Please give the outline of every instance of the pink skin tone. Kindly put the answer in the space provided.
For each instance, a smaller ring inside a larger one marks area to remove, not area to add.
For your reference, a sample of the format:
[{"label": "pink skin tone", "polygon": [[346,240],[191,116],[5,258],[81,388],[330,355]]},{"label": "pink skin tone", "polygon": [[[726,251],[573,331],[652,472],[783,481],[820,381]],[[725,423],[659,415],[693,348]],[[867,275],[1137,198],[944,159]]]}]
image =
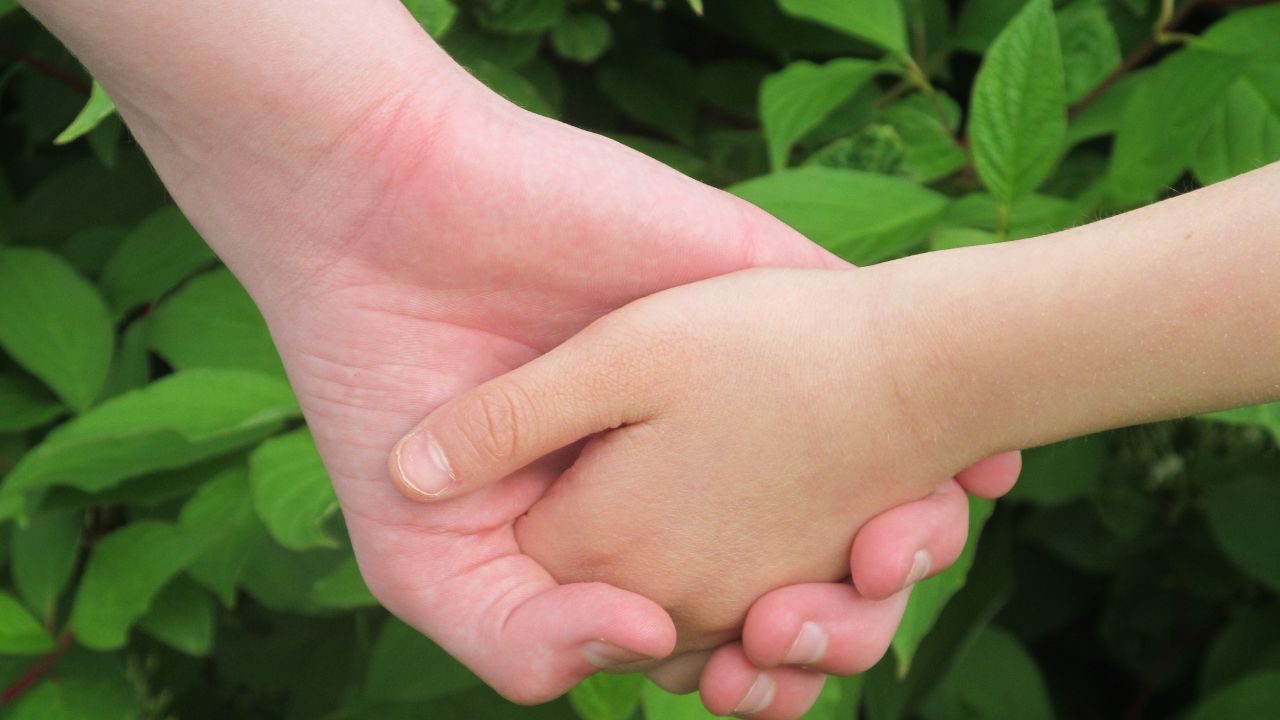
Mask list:
[{"label": "pink skin tone", "polygon": [[[541,355],[612,309],[665,288],[757,265],[835,267],[842,263],[762,212],[605,139],[515,109],[469,78],[435,47],[396,1],[321,0],[303,6],[233,0],[213,6],[127,1],[29,0],[27,7],[63,39],[104,84],[176,200],[258,302],[270,326],[335,485],[365,579],[386,607],[445,647],[506,697],[525,703],[558,696],[602,664],[665,656],[677,640],[670,618],[658,603],[601,583],[559,584],[515,543],[512,527],[572,460],[572,453],[547,458],[477,493],[427,507],[405,500],[387,479],[387,453],[418,419],[453,396]],[[966,524],[962,487],[985,496],[1007,491],[1017,473],[1007,459],[976,467],[926,500],[906,504],[871,520],[854,539],[852,574],[861,593],[840,607],[877,631],[872,640],[832,619],[827,658],[805,670],[774,671],[777,698],[796,711],[816,694],[823,670],[847,671],[850,657],[875,654],[896,625],[914,553],[927,548],[936,572],[954,559]],[[761,635],[761,663],[801,617],[821,619],[847,584],[787,587],[760,598],[748,618],[747,648]],[[756,666],[721,662],[700,673],[703,691],[723,694],[757,678]],[[702,668],[695,656],[652,672],[669,686],[687,686]],[[719,652],[746,661],[741,646],[732,643]]]}]

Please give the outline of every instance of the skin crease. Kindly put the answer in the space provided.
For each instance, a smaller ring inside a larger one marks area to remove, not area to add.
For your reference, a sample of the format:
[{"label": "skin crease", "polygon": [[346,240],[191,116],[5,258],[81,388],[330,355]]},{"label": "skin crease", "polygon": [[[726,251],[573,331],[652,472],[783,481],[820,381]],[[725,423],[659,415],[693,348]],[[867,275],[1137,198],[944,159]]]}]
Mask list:
[{"label": "skin crease", "polygon": [[[842,263],[764,213],[613,142],[516,109],[470,78],[441,52],[395,0],[317,0],[306,5],[229,0],[215,4],[30,0],[25,5],[57,34],[101,81],[180,207],[250,292],[266,318],[338,495],[364,579],[387,608],[437,642],[511,700],[531,703],[555,697],[597,669],[581,652],[585,644],[602,640],[644,655],[665,655],[676,639],[668,617],[653,601],[599,583],[561,586],[516,544],[512,523],[532,506],[573,457],[552,457],[472,495],[425,508],[402,498],[387,480],[386,459],[395,442],[425,413],[477,384],[536,358],[614,308],[669,287],[757,265],[836,267]],[[862,567],[890,595],[906,576],[911,554],[885,542]],[[821,686],[818,674],[795,672],[778,678],[778,695],[795,698],[787,712],[797,716]],[[931,544],[931,506],[908,505],[886,514],[884,527],[916,527],[920,547]],[[897,625],[896,606],[855,602],[843,608],[888,633]],[[750,684],[756,670],[728,664],[701,677],[705,684]],[[790,594],[785,609],[801,617],[826,585]],[[956,493],[939,532],[949,537],[966,522]],[[975,488],[1007,489],[1013,478],[996,473],[966,479]],[[832,648],[863,643],[861,636],[832,634]],[[947,553],[937,552],[936,570],[948,563]]]}]

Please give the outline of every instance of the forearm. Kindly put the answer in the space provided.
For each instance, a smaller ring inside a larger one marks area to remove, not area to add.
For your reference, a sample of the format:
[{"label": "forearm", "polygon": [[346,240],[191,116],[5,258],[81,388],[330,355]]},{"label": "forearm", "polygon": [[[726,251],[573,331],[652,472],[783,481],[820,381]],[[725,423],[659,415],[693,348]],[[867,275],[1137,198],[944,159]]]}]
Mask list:
[{"label": "forearm", "polygon": [[903,260],[900,270],[907,271],[913,262],[937,264],[927,272],[910,274],[904,281],[923,278],[911,291],[910,311],[939,349],[932,364],[938,371],[926,385],[937,398],[952,398],[953,435],[972,445],[973,459],[1000,449],[1028,447],[1095,431],[1280,398],[1280,163],[1238,178],[1126,214],[1041,238]]},{"label": "forearm", "polygon": [[[151,0],[25,0],[25,5],[77,55],[104,86],[172,193],[216,250],[242,275],[274,253],[298,254],[289,241],[319,243],[324,233],[309,232],[309,223],[335,209],[332,198],[360,201],[346,196],[370,184],[317,171],[338,156],[356,172],[361,165],[350,157],[379,152],[379,137],[402,118],[401,98],[426,83],[428,91],[414,94],[415,114],[429,116],[473,82],[432,42],[396,0],[321,0],[309,3],[226,0],[219,2],[155,2]],[[314,211],[283,219],[281,232],[261,232],[263,219],[281,216],[281,207],[301,208],[298,193],[310,194]],[[237,244],[268,236],[277,247],[242,247]],[[310,247],[312,256],[322,253],[322,247]],[[318,188],[317,176],[330,185]]]}]

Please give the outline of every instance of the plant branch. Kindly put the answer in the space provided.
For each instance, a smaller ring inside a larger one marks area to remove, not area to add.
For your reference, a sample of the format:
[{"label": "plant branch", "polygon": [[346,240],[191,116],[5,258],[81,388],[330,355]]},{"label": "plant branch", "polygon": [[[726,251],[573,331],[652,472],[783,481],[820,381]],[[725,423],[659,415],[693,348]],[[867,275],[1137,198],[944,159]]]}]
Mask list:
[{"label": "plant branch", "polygon": [[88,97],[91,92],[91,84],[73,72],[56,64],[32,55],[22,50],[4,46],[0,46],[0,52],[8,56],[17,62],[27,66],[38,73],[58,82]]},{"label": "plant branch", "polygon": [[1068,114],[1069,119],[1075,118],[1116,84],[1119,80],[1142,64],[1162,45],[1162,41],[1170,35],[1203,0],[1188,0],[1180,6],[1167,14],[1163,12],[1152,34],[1124,58],[1121,64],[1080,100],[1069,107]]},{"label": "plant branch", "polygon": [[6,706],[15,701],[55,667],[58,662],[70,647],[74,639],[74,633],[69,629],[61,634],[54,649],[38,660],[0,694],[0,707]]}]

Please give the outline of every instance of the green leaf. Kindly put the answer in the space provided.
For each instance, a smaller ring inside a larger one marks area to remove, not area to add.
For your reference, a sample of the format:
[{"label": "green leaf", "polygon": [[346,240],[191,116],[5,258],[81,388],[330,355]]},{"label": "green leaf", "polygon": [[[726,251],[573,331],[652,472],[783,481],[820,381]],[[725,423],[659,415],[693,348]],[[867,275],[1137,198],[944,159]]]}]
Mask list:
[{"label": "green leaf", "polygon": [[1271,403],[1210,413],[1199,416],[1204,419],[1232,424],[1263,427],[1280,443],[1280,403]]},{"label": "green leaf", "polygon": [[16,361],[51,388],[68,405],[79,412],[87,409],[102,391],[113,352],[114,332],[103,302],[94,289],[66,263],[56,256],[41,250],[11,247],[0,249],[0,309],[0,346]]},{"label": "green leaf", "polygon": [[1280,62],[1272,64],[1259,64],[1250,68],[1229,87],[1218,106],[1214,110],[1208,127],[1201,139],[1192,162],[1193,171],[1200,182],[1207,185],[1263,166],[1280,159]]},{"label": "green leaf", "polygon": [[[1079,218],[1081,211],[1077,204],[1061,198],[1040,194],[1032,194],[1022,198],[1014,205],[1008,218],[1008,235],[1014,239],[1049,233],[1072,226]],[[953,224],[987,230],[997,230],[998,200],[990,194],[978,192],[966,195],[954,200],[948,208],[946,218]]]},{"label": "green leaf", "polygon": [[1067,101],[1076,102],[1085,96],[1105,79],[1122,61],[1118,39],[1102,4],[1097,0],[1076,0],[1057,12],[1057,22],[1064,69]]},{"label": "green leaf", "polygon": [[1275,41],[1280,35],[1280,6],[1269,3],[1259,7],[1245,8],[1231,13],[1213,25],[1198,38],[1192,41],[1193,47],[1237,54],[1266,62],[1280,61],[1280,46]]},{"label": "green leaf", "polygon": [[957,21],[954,42],[957,48],[976,53],[984,53],[997,36],[1027,3],[1027,0],[969,0],[962,5]]},{"label": "green leaf", "polygon": [[0,373],[0,433],[19,431],[44,424],[56,417],[63,412],[63,405],[40,383],[26,374],[19,372]]},{"label": "green leaf", "polygon": [[149,318],[148,333],[151,347],[174,367],[180,369],[203,368],[227,368],[253,370],[285,380],[284,369],[265,322],[253,301],[229,270],[218,268],[193,279],[160,304]]},{"label": "green leaf", "polygon": [[73,605],[70,621],[79,643],[93,649],[110,650],[124,647],[129,629],[149,608],[162,587],[202,550],[188,532],[178,526],[144,519],[130,524],[100,540],[90,556]]},{"label": "green leaf", "polygon": [[930,237],[930,250],[941,250],[990,244],[1003,241],[992,232],[972,228],[943,226],[936,229]]},{"label": "green leaf", "polygon": [[922,183],[934,182],[960,170],[965,166],[968,156],[953,134],[958,123],[959,107],[950,98],[938,92],[936,103],[923,93],[917,93],[884,109],[884,118],[897,132],[905,149],[905,166],[910,176]]},{"label": "green leaf", "polygon": [[438,698],[465,690],[480,684],[479,679],[435,644],[418,632],[395,618],[387,618],[372,649],[365,686],[365,694],[369,699],[396,702],[420,702]]},{"label": "green leaf", "polygon": [[95,159],[88,159],[62,167],[43,178],[22,200],[12,227],[14,237],[41,242],[61,242],[73,234],[91,227],[132,227],[157,207],[158,200],[167,196],[150,166],[136,153],[121,158],[114,168],[108,169]]},{"label": "green leaf", "polygon": [[970,122],[970,132],[976,169],[983,182],[997,198],[1006,203],[1034,190],[1048,177],[1064,148],[1067,122],[1064,71],[1057,30],[1049,0],[1032,0],[999,35],[985,56],[974,83]]},{"label": "green leaf", "polygon": [[646,720],[713,720],[717,717],[705,709],[698,693],[675,695],[664,690],[651,682],[645,681],[642,691],[641,700]]},{"label": "green leaf", "polygon": [[401,0],[405,6],[413,16],[432,38],[439,39],[449,30],[457,16],[458,10],[450,0]]},{"label": "green leaf", "polygon": [[0,654],[26,655],[46,653],[53,648],[54,643],[42,626],[16,598],[0,590]]},{"label": "green leaf", "polygon": [[25,526],[16,527],[14,531],[11,558],[14,584],[28,605],[42,617],[51,616],[57,599],[70,579],[80,550],[83,525],[83,512],[78,510],[47,510],[31,517]]},{"label": "green leaf", "polygon": [[200,656],[208,654],[212,644],[214,628],[214,608],[210,595],[191,581],[180,576],[163,588],[155,598],[146,614],[138,622],[138,626],[146,633],[172,647],[189,655]]},{"label": "green leaf", "polygon": [[188,574],[218,596],[225,606],[232,607],[235,601],[237,586],[249,562],[252,550],[264,540],[266,532],[254,511],[247,469],[237,466],[220,473],[202,485],[180,511],[179,524],[196,536],[204,538],[202,551],[187,568]]},{"label": "green leaf", "polygon": [[984,525],[994,509],[994,502],[971,496],[970,501],[968,541],[964,549],[953,565],[942,573],[916,584],[912,592],[899,627],[892,641],[892,648],[898,663],[900,677],[908,672],[915,653],[926,634],[931,630],[948,601],[964,586],[969,570],[973,563],[976,547]]},{"label": "green leaf", "polygon": [[876,44],[883,48],[903,55],[907,54],[905,22],[899,0],[860,0],[856,3],[845,0],[778,0],[780,7],[789,15],[817,22],[826,26]]},{"label": "green leaf", "polygon": [[1280,672],[1268,672],[1251,676],[1215,693],[1202,703],[1190,716],[1190,720],[1239,720],[1245,718],[1272,718],[1280,715]]},{"label": "green leaf", "polygon": [[104,267],[100,283],[104,295],[117,317],[137,304],[156,299],[196,271],[214,261],[214,254],[176,206],[167,206],[150,215],[129,234]]},{"label": "green leaf", "polygon": [[1280,483],[1276,478],[1265,475],[1253,475],[1211,485],[1201,499],[1212,530],[1224,552],[1236,565],[1274,590],[1280,590],[1280,524],[1275,522],[1275,508],[1280,507]]},{"label": "green leaf", "polygon": [[178,468],[255,443],[278,430],[289,419],[301,413],[287,384],[255,373],[224,370],[188,370],[164,378],[142,389],[121,395],[53,431],[13,469],[1,491],[4,495],[22,489],[52,485],[68,485],[92,492],[112,487],[122,480],[160,470]]},{"label": "green leaf", "polygon": [[273,537],[284,547],[299,550],[315,547],[336,547],[336,540],[325,531],[325,523],[338,511],[338,503],[329,478],[311,435],[305,427],[265,442],[250,455],[250,484],[256,511]]},{"label": "green leaf", "polygon": [[569,700],[581,720],[630,720],[639,704],[644,682],[644,677],[638,674],[616,675],[598,673],[589,677],[569,692]]},{"label": "green leaf", "polygon": [[1204,659],[1200,674],[1200,689],[1202,694],[1208,694],[1259,670],[1280,670],[1280,609],[1274,606],[1250,609],[1237,617],[1217,636]]},{"label": "green leaf", "polygon": [[488,0],[475,5],[475,16],[481,25],[490,30],[506,33],[535,33],[547,29],[556,23],[564,13],[566,4],[565,0]]},{"label": "green leaf", "polygon": [[689,6],[696,14],[700,16],[704,14],[703,1],[701,0],[688,0]]},{"label": "green leaf", "polygon": [[792,145],[809,131],[818,126],[830,113],[847,100],[876,73],[880,66],[873,61],[844,58],[819,65],[806,61],[793,62],[781,71],[765,77],[760,89],[759,111],[769,149],[770,162],[775,171],[785,167]]},{"label": "green leaf", "polygon": [[929,720],[947,720],[958,717],[974,720],[1003,720],[1008,717],[1023,720],[1051,720],[1054,715],[1044,678],[1034,659],[1013,635],[994,627],[988,627],[981,632],[970,647],[959,658],[923,709],[923,716]]},{"label": "green leaf", "polygon": [[551,31],[551,43],[557,54],[567,59],[585,63],[593,62],[607,49],[611,40],[611,30],[607,20],[594,13],[573,13],[565,16]]},{"label": "green leaf", "polygon": [[1089,436],[1027,450],[1023,454],[1023,466],[1019,481],[1007,497],[1046,506],[1061,505],[1093,492],[1099,488],[1103,466],[1107,458],[1105,442],[1097,437]]},{"label": "green leaf", "polygon": [[509,101],[527,110],[549,117],[554,113],[552,108],[529,80],[512,70],[501,65],[483,60],[477,60],[470,63],[467,67],[471,74],[491,89]]},{"label": "green leaf", "polygon": [[142,716],[138,694],[126,674],[123,664],[118,656],[92,654],[74,650],[59,660],[55,672],[47,673],[39,683],[20,696],[6,716],[6,720],[139,720]]},{"label": "green leaf", "polygon": [[870,173],[814,167],[808,167],[764,176],[730,187],[729,191],[771,213],[807,237],[854,263],[867,264],[888,258],[923,240],[946,206],[946,197],[906,180]]},{"label": "green leaf", "polygon": [[347,549],[324,548],[300,551],[290,550],[283,547],[264,531],[258,538],[258,544],[251,549],[240,582],[240,587],[259,604],[275,611],[295,614],[332,612],[314,602],[312,590],[317,582],[333,573],[350,553]]},{"label": "green leaf", "polygon": [[698,102],[696,73],[688,60],[681,56],[665,51],[650,51],[625,63],[610,62],[599,67],[596,78],[600,90],[625,115],[687,145],[692,142]]},{"label": "green leaf", "polygon": [[61,145],[69,143],[88,133],[96,127],[105,119],[114,113],[116,109],[114,104],[100,84],[94,81],[92,85],[90,96],[83,108],[67,128],[60,133],[53,141],[55,145]]},{"label": "green leaf", "polygon": [[1109,194],[1117,204],[1134,205],[1149,202],[1188,167],[1202,137],[1214,114],[1208,110],[1217,106],[1228,89],[1244,70],[1246,62],[1241,56],[1217,51],[1185,49],[1170,56],[1146,74],[1130,93],[1120,118],[1107,180]]},{"label": "green leaf", "polygon": [[317,605],[342,609],[377,606],[378,602],[367,587],[354,556],[349,556],[329,574],[317,580],[312,589],[311,598]]}]

